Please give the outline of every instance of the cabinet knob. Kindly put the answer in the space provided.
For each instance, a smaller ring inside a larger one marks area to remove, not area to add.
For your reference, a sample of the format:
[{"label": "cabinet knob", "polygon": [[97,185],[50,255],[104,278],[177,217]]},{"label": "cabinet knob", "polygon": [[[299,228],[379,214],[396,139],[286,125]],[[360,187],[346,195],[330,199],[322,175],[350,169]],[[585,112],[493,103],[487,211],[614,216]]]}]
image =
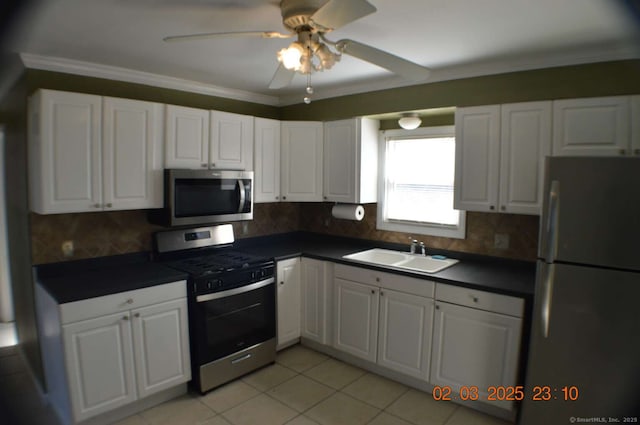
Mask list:
[{"label": "cabinet knob", "polygon": [[129,320],[129,317],[128,316],[124,316],[123,315],[122,320],[127,321]]},{"label": "cabinet knob", "polygon": [[286,200],[286,196],[283,196],[282,199],[285,200]]},{"label": "cabinet knob", "polygon": [[111,208],[112,207],[112,203],[107,203],[106,206],[107,208]]},{"label": "cabinet knob", "polygon": [[326,200],[327,200],[327,196],[323,196],[323,199]]},{"label": "cabinet knob", "polygon": [[624,149],[620,149],[619,152],[620,155],[624,155],[626,154],[626,150]]},{"label": "cabinet knob", "polygon": [[204,164],[201,164],[202,169],[203,168],[207,168],[208,165],[206,163],[202,163]]},{"label": "cabinet knob", "polygon": [[281,280],[280,285],[284,285],[284,281],[282,281]]},{"label": "cabinet knob", "polygon": [[217,165],[215,163],[211,163],[211,167],[215,167]]},{"label": "cabinet knob", "polygon": [[377,276],[375,280],[377,281],[375,282],[380,282],[380,278],[378,277]]},{"label": "cabinet knob", "polygon": [[634,154],[636,155],[640,155],[640,149],[634,149]]},{"label": "cabinet knob", "polygon": [[473,296],[471,297],[473,302],[476,303],[479,301],[479,298],[475,296]]},{"label": "cabinet knob", "polygon": [[502,205],[504,206],[501,206],[501,210],[504,211],[506,210],[506,206]]},{"label": "cabinet knob", "polygon": [[136,313],[135,312],[134,317],[139,318],[140,317],[140,313]]},{"label": "cabinet knob", "polygon": [[127,305],[128,304],[132,304],[134,302],[133,299],[130,298],[126,300]]},{"label": "cabinet knob", "polygon": [[275,196],[275,199],[278,200],[279,198],[279,196]]},{"label": "cabinet knob", "polygon": [[384,294],[384,292],[382,291],[380,291],[380,296],[383,296]]},{"label": "cabinet knob", "polygon": [[495,206],[492,205],[488,208],[493,211],[494,209],[495,211]]},{"label": "cabinet knob", "polygon": [[371,294],[375,294],[375,290],[372,289],[371,292]]},{"label": "cabinet knob", "polygon": [[440,309],[440,306],[439,305],[435,305],[435,309],[438,310]]},{"label": "cabinet knob", "polygon": [[101,208],[101,204],[97,203],[93,205],[95,208]]}]

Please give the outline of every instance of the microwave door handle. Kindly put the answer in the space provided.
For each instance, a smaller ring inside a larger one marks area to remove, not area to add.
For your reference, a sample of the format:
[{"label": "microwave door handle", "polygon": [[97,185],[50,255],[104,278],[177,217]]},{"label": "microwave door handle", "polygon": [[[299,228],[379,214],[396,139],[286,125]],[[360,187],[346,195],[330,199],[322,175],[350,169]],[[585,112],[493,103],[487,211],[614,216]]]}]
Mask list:
[{"label": "microwave door handle", "polygon": [[238,178],[237,184],[238,182],[239,196],[239,200],[238,213],[242,213],[245,203],[246,197],[246,193],[245,186],[242,180]]}]

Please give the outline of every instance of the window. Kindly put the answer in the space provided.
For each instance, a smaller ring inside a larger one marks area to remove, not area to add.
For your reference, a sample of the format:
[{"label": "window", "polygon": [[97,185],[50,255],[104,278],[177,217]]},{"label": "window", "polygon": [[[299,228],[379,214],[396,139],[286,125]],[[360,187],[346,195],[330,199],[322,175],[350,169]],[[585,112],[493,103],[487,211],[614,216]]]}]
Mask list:
[{"label": "window", "polygon": [[465,238],[465,212],[453,209],[454,172],[455,168],[455,139],[453,126],[423,128],[411,131],[403,130],[392,130],[381,133],[380,148],[380,192],[378,208],[377,225],[378,229],[455,238]]}]

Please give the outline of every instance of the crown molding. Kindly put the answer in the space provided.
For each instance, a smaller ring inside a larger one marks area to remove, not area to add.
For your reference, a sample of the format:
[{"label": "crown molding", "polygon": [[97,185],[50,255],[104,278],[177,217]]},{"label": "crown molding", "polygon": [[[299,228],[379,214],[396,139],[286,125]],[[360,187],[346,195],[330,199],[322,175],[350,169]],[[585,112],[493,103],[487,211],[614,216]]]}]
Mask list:
[{"label": "crown molding", "polygon": [[90,77],[103,78],[113,80],[152,86],[226,98],[267,105],[276,106],[280,104],[279,97],[271,96],[240,90],[226,88],[194,81],[118,67],[63,58],[24,53],[20,53],[20,58],[26,68],[59,72]]}]

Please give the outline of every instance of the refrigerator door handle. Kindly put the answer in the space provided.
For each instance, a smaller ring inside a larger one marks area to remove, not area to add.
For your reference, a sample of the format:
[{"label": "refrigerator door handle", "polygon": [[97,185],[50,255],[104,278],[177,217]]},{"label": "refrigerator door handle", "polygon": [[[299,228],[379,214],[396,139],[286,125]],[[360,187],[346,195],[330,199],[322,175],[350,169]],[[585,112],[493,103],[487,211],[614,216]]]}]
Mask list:
[{"label": "refrigerator door handle", "polygon": [[547,218],[547,236],[546,261],[550,263],[555,261],[557,254],[558,229],[559,217],[560,185],[559,180],[555,180],[550,183],[549,200],[549,204]]},{"label": "refrigerator door handle", "polygon": [[541,325],[542,335],[544,338],[548,338],[551,318],[551,310],[553,290],[555,274],[555,264],[546,264],[544,277],[542,282],[543,286],[543,297],[541,307]]}]

